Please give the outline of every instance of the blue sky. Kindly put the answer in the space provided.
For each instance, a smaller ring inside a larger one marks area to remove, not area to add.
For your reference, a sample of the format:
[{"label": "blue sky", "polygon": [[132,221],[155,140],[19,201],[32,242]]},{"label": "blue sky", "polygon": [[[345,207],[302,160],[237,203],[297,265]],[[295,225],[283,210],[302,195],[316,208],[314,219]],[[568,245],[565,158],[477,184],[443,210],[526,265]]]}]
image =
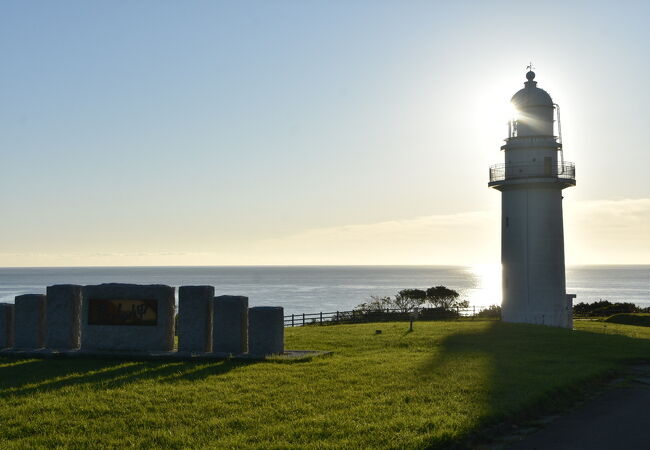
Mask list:
[{"label": "blue sky", "polygon": [[504,111],[511,95],[523,85],[526,64],[532,59],[539,83],[561,105],[566,159],[577,164],[578,187],[565,191],[568,262],[650,262],[650,182],[647,175],[650,159],[646,135],[650,94],[647,86],[650,32],[645,21],[649,12],[645,2],[396,2],[363,1],[158,2],[6,1],[0,4],[0,143],[3,175],[0,179],[1,235],[0,265],[259,264],[452,264],[498,263],[498,192],[487,189],[487,167],[502,160],[499,148],[506,132]]}]

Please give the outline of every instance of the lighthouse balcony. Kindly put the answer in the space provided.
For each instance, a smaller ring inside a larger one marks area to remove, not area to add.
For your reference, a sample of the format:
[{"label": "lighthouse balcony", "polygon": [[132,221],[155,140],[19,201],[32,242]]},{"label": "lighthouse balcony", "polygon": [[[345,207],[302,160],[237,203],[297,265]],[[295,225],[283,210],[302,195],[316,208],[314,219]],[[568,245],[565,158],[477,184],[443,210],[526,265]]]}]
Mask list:
[{"label": "lighthouse balcony", "polygon": [[489,168],[489,186],[498,186],[506,184],[514,184],[522,182],[559,182],[568,186],[573,186],[576,184],[575,179],[575,167],[574,163],[568,162],[553,164],[500,164],[494,165]]}]

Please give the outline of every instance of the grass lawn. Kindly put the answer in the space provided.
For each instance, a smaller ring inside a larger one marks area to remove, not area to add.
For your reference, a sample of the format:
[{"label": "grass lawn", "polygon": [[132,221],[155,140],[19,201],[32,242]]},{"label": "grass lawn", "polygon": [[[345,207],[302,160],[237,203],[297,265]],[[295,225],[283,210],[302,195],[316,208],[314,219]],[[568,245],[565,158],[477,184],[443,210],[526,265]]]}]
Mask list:
[{"label": "grass lawn", "polygon": [[488,426],[503,420],[560,408],[577,397],[594,382],[632,359],[650,359],[650,328],[589,321],[577,321],[577,331],[487,321],[459,322],[418,322],[413,333],[407,333],[408,323],[384,323],[295,328],[287,330],[287,348],[334,350],[335,355],[306,362],[227,362],[211,363],[163,362],[127,362],[103,360],[17,360],[0,357],[0,447],[72,446],[85,447],[135,446],[140,447],[440,447],[482,435]]}]

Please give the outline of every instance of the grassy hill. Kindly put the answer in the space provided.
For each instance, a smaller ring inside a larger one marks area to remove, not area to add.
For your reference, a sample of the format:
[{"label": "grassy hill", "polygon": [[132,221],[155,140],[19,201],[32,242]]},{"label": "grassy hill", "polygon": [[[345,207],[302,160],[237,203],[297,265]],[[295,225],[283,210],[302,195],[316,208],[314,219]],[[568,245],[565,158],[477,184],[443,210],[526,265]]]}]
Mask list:
[{"label": "grassy hill", "polygon": [[577,322],[578,331],[486,321],[416,323],[413,333],[407,333],[408,323],[387,323],[295,328],[287,330],[287,348],[334,350],[335,355],[306,362],[227,362],[211,363],[166,362],[127,362],[103,360],[26,360],[0,359],[0,447],[66,446],[87,447],[131,446],[144,447],[409,447],[441,447],[482,435],[488,426],[503,420],[560,408],[577,397],[595,381],[632,359],[650,359],[650,328],[597,322]]}]

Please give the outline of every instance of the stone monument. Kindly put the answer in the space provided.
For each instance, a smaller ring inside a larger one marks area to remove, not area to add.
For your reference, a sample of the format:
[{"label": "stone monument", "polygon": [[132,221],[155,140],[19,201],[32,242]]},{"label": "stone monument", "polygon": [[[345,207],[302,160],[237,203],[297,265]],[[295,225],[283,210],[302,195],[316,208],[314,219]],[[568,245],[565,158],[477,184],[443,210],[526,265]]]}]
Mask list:
[{"label": "stone monument", "polygon": [[282,355],[290,359],[310,352],[306,351],[284,352],[284,310],[280,307],[260,307],[248,308],[249,297],[229,295],[214,296],[214,286],[180,286],[179,291],[179,352],[173,352],[176,323],[175,310],[175,288],[165,285],[145,285],[110,283],[86,286],[67,284],[47,286],[47,295],[31,294],[17,296],[14,304],[0,303],[0,348],[3,354],[31,355],[35,357],[95,355],[175,359],[198,359],[215,360],[232,356],[246,358],[264,358],[271,355]]}]

